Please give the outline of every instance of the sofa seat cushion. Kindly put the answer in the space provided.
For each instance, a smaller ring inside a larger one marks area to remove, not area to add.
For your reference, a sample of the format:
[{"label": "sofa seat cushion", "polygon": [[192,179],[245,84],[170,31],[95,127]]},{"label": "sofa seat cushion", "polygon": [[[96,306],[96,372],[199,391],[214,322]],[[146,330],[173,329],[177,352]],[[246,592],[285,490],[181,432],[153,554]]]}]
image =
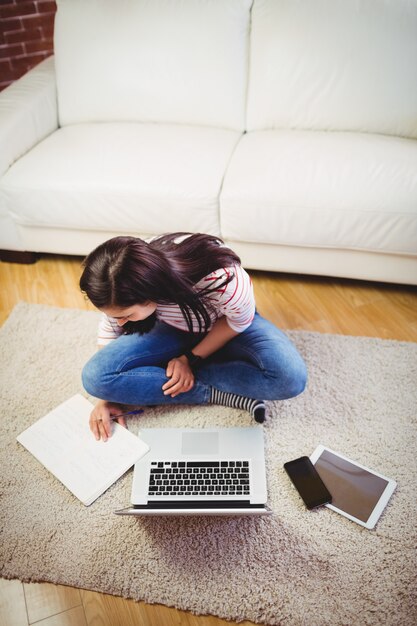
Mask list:
[{"label": "sofa seat cushion", "polygon": [[225,170],[241,133],[235,131],[176,125],[114,124],[83,124],[61,128],[40,143],[11,167],[2,179],[0,186],[0,195],[8,211],[18,224],[42,227],[88,229],[107,231],[154,233],[173,231],[198,231],[219,234],[219,195]]},{"label": "sofa seat cushion", "polygon": [[243,137],[236,150],[226,176],[221,199],[222,237],[232,241],[363,250],[417,255],[417,141],[373,134],[277,130],[248,133]]}]

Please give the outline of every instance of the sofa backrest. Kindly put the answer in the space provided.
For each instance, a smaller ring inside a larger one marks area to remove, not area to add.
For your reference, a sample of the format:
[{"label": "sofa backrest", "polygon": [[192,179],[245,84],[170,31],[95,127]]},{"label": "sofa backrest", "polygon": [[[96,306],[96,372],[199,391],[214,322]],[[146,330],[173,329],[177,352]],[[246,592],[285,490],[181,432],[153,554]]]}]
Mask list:
[{"label": "sofa backrest", "polygon": [[248,47],[251,0],[58,0],[54,40],[60,125],[94,121],[120,121],[165,122],[203,125],[242,130],[245,122],[248,63]]},{"label": "sofa backrest", "polygon": [[252,15],[247,121],[248,130],[279,128],[358,131],[417,137],[417,0],[254,0]]}]

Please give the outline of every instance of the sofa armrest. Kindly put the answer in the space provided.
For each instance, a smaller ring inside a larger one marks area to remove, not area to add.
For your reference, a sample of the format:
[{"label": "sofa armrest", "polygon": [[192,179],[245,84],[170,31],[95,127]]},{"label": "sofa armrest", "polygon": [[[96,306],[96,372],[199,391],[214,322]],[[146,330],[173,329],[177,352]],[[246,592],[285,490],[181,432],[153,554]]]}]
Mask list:
[{"label": "sofa armrest", "polygon": [[44,138],[58,128],[58,117],[54,59],[50,56],[18,80],[0,93],[0,176],[2,176],[17,159],[28,151]]}]

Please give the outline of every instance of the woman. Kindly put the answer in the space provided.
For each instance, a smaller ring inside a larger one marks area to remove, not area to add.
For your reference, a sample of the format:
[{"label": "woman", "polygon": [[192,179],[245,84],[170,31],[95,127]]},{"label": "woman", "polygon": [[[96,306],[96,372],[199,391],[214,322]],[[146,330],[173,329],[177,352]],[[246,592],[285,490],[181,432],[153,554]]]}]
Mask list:
[{"label": "woman", "polygon": [[[100,399],[90,417],[90,427],[96,439],[106,440],[111,434],[111,418],[122,412],[120,405],[199,404],[216,404],[248,410],[259,423],[265,419],[265,400],[278,400],[292,397],[302,392],[306,381],[305,365],[295,348],[285,335],[256,312],[252,284],[237,255],[217,238],[202,234],[175,233],[158,237],[148,242],[132,237],[117,237],[105,242],[87,256],[80,282],[81,289],[103,314],[99,329],[99,344],[106,346],[94,355],[83,369],[83,384],[88,393]],[[124,417],[117,420],[125,426]]]}]

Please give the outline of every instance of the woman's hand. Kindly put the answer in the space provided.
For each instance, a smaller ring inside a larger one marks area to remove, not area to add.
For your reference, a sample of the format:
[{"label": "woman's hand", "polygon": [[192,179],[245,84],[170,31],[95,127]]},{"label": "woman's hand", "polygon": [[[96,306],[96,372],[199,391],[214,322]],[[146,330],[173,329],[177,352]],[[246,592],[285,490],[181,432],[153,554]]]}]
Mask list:
[{"label": "woman's hand", "polygon": [[[105,442],[111,437],[112,431],[112,416],[123,412],[123,408],[119,405],[102,400],[99,400],[91,413],[89,422],[90,428],[97,441],[101,439]],[[114,421],[116,421],[125,428],[126,426],[125,418],[121,417]]]},{"label": "woman's hand", "polygon": [[170,395],[172,398],[182,393],[190,391],[194,385],[194,375],[188,363],[187,357],[184,355],[170,360],[167,366],[166,373],[167,377],[171,379],[163,385],[162,388],[164,395]]}]

